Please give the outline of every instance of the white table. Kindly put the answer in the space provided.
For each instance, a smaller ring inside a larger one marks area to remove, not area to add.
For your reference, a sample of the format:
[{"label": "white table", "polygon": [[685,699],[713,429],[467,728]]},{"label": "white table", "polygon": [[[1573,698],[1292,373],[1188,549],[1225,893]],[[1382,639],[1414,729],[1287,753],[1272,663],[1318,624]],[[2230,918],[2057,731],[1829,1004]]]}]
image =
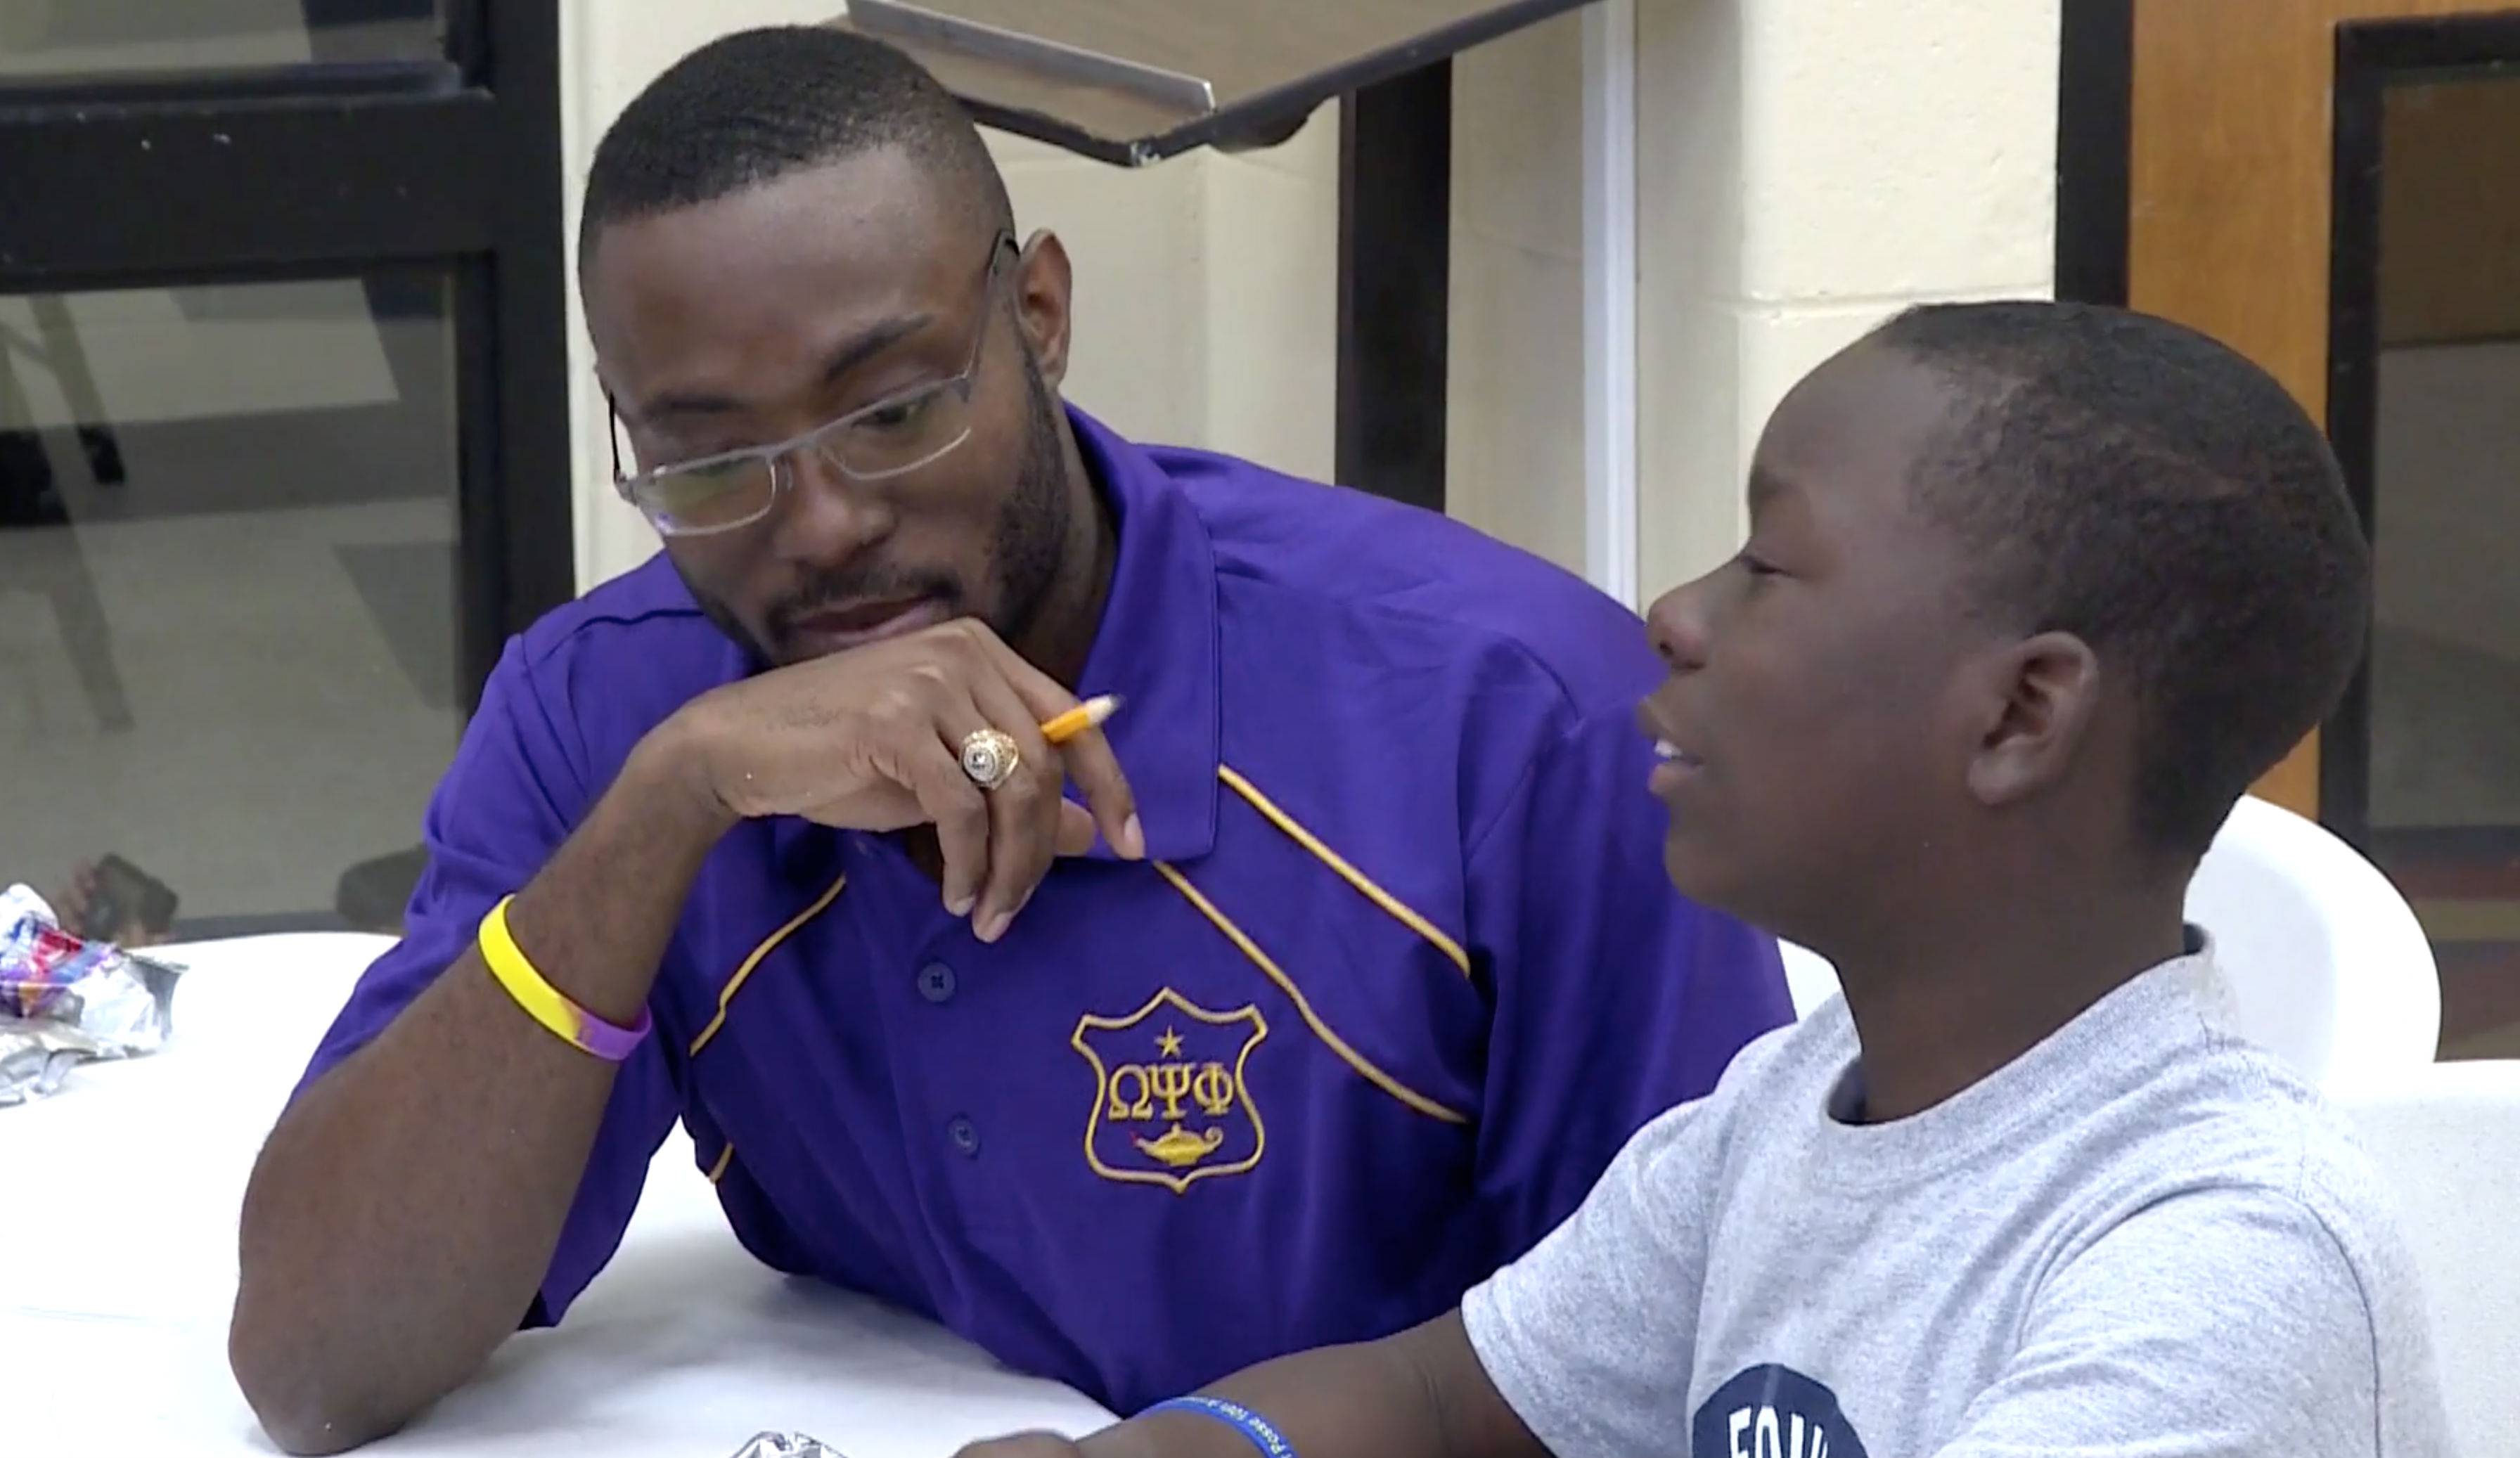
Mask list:
[{"label": "white table", "polygon": [[[272,1452],[234,1385],[224,1357],[225,1325],[236,1286],[236,1222],[250,1163],[309,1054],[359,972],[388,942],[360,935],[264,937],[166,950],[191,969],[178,987],[171,1043],[150,1059],[80,1067],[52,1098],[0,1113],[0,1348],[13,1373],[0,1430],[8,1453],[116,1452],[166,1458]],[[621,1251],[556,1330],[514,1338],[474,1383],[371,1452],[398,1457],[582,1452],[608,1458],[726,1458],[758,1430],[802,1431],[857,1458],[944,1458],[970,1438],[1035,1427],[1081,1435],[1110,1416],[1069,1389],[1010,1374],[966,1344],[920,1319],[763,1268],[737,1245],[679,1132],[660,1153]]]}]

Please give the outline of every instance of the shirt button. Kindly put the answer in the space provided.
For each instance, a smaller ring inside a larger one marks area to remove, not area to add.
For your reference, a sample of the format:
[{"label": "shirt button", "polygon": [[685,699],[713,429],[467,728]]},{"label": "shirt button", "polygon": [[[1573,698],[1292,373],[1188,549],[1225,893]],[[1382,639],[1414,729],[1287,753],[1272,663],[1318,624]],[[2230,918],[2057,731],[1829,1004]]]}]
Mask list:
[{"label": "shirt button", "polygon": [[941,1004],[952,999],[957,992],[957,978],[951,967],[941,962],[931,962],[921,969],[916,980],[920,994],[928,1001]]},{"label": "shirt button", "polygon": [[976,1157],[980,1147],[980,1136],[976,1126],[968,1117],[956,1116],[948,1122],[947,1129],[950,1140],[958,1150],[967,1157]]}]

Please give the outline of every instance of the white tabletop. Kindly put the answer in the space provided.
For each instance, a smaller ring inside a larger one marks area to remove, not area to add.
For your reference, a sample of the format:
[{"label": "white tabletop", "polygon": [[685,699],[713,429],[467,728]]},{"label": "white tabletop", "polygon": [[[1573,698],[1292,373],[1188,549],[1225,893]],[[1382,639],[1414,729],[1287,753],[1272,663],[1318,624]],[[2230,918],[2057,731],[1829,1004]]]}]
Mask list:
[{"label": "white tabletop", "polygon": [[[258,938],[166,950],[191,969],[177,987],[173,1040],[150,1059],[80,1067],[53,1097],[0,1113],[0,1348],[15,1374],[1,1426],[11,1452],[125,1452],[162,1458],[270,1452],[224,1361],[225,1326],[236,1284],[236,1222],[252,1156],[358,971],[389,943],[374,936],[315,935]],[[371,1452],[401,1457],[582,1452],[600,1458],[727,1458],[758,1430],[803,1432],[856,1458],[944,1458],[971,1438],[1035,1427],[1081,1435],[1110,1418],[1068,1389],[1009,1374],[970,1347],[917,1318],[761,1267],[735,1242],[679,1131],[660,1152],[621,1251],[556,1330],[513,1339],[480,1379]]]}]

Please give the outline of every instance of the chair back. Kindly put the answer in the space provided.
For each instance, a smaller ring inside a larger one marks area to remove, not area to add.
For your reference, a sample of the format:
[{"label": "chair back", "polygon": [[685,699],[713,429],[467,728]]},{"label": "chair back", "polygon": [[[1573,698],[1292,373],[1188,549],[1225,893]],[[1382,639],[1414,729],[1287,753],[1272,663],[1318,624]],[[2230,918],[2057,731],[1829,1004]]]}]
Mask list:
[{"label": "chair back", "polygon": [[2240,1025],[2249,1038],[2284,1057],[2319,1084],[2327,1084],[2381,1071],[2428,1066],[2436,1055],[2442,1016],[2438,972],[2428,939],[2407,901],[2377,868],[2324,827],[2264,800],[2246,796],[2221,829],[2189,887],[2186,916],[2214,936],[2219,959],[2239,1005]]},{"label": "chair back", "polygon": [[2393,1197],[2400,1230],[2412,1250],[2429,1312],[2434,1352],[2451,1420],[2454,1450],[2468,1455],[2520,1454],[2520,1060],[2441,1063],[2367,1073],[2327,1089],[2328,1098],[2350,1118]]}]

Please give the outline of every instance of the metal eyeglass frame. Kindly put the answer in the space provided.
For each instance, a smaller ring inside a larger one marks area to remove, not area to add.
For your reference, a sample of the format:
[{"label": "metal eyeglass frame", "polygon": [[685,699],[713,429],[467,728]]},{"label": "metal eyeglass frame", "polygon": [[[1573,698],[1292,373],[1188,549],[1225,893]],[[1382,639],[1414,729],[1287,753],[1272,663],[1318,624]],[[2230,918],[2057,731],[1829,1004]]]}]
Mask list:
[{"label": "metal eyeglass frame", "polygon": [[[1020,250],[1012,234],[1002,229],[993,240],[982,283],[982,301],[966,366],[958,374],[863,406],[782,442],[718,453],[635,473],[624,471],[621,445],[623,425],[615,398],[607,391],[611,466],[616,492],[663,535],[678,537],[709,536],[745,528],[767,517],[794,484],[790,458],[878,414],[925,402],[947,391],[957,393],[968,410],[991,321],[1000,263],[1009,249]],[[749,461],[762,461],[770,472],[771,490],[760,510],[737,520],[700,527],[668,525],[669,515],[642,501],[639,493],[662,478],[715,469]],[[968,420],[961,433],[915,462],[874,472],[854,470],[834,452],[822,457],[848,479],[867,482],[890,479],[923,468],[966,443],[971,434]]]}]

